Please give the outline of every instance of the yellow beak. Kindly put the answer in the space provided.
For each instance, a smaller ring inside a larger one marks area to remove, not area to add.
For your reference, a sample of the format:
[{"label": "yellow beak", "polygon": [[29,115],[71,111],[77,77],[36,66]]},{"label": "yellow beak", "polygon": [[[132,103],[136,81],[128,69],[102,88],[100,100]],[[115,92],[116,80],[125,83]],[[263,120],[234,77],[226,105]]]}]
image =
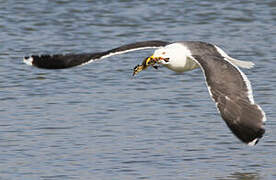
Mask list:
[{"label": "yellow beak", "polygon": [[153,55],[149,57],[144,61],[145,65],[144,63],[145,66],[154,65],[156,63],[157,63],[162,60],[166,62],[169,62],[169,58],[158,57],[154,57]]},{"label": "yellow beak", "polygon": [[153,55],[147,58],[146,59],[143,63],[146,67],[151,66],[149,65],[154,65],[156,63],[156,59]]}]

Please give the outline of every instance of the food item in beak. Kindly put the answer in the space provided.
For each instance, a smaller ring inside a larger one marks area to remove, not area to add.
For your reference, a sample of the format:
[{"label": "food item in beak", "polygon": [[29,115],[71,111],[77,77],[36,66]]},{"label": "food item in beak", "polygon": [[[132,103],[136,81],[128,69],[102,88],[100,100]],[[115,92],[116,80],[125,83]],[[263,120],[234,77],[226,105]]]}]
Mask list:
[{"label": "food item in beak", "polygon": [[141,65],[136,65],[133,70],[133,76],[137,74],[143,70],[145,70],[147,67],[152,66],[156,69],[158,68],[155,66],[154,66],[156,62],[156,60],[151,56],[146,58],[145,58]]}]

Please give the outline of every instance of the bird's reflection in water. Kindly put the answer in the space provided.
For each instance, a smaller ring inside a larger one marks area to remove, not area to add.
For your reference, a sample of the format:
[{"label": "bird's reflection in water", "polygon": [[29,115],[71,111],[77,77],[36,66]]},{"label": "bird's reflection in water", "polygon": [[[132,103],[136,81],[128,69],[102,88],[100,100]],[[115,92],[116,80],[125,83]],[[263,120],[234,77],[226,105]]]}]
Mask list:
[{"label": "bird's reflection in water", "polygon": [[253,172],[255,173],[245,172],[235,172],[233,173],[228,176],[224,178],[216,178],[219,180],[260,180],[262,179],[259,174],[260,173]]}]

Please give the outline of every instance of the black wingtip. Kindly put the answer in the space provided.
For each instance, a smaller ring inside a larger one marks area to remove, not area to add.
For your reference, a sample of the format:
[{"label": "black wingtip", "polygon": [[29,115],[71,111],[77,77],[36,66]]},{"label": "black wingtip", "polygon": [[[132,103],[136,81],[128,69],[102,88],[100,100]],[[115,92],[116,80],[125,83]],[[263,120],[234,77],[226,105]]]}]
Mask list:
[{"label": "black wingtip", "polygon": [[266,129],[263,128],[259,129],[258,133],[257,131],[256,133],[256,138],[249,142],[246,143],[250,146],[252,146],[256,145],[263,136],[265,132],[265,130]]},{"label": "black wingtip", "polygon": [[63,54],[49,55],[45,54],[43,55],[39,55],[25,56],[23,59],[24,63],[25,63],[28,65],[34,66],[39,68],[48,69],[61,69],[68,68],[76,66],[83,64],[87,62],[91,59],[95,57],[97,58],[97,53],[93,54],[71,54],[61,55]]}]

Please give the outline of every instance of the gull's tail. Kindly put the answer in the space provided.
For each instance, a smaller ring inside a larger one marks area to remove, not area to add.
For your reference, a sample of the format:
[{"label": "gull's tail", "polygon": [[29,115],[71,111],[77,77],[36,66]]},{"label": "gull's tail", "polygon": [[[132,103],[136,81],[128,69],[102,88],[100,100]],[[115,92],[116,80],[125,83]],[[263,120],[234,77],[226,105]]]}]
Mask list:
[{"label": "gull's tail", "polygon": [[231,57],[225,53],[222,49],[217,46],[215,46],[218,52],[227,60],[239,67],[248,69],[253,68],[255,64],[253,62],[249,61],[244,61],[238,60],[234,58]]},{"label": "gull's tail", "polygon": [[253,68],[255,64],[253,62],[249,61],[244,61],[238,60],[228,56],[228,57],[225,58],[234,64],[242,68],[244,68],[248,69]]}]

